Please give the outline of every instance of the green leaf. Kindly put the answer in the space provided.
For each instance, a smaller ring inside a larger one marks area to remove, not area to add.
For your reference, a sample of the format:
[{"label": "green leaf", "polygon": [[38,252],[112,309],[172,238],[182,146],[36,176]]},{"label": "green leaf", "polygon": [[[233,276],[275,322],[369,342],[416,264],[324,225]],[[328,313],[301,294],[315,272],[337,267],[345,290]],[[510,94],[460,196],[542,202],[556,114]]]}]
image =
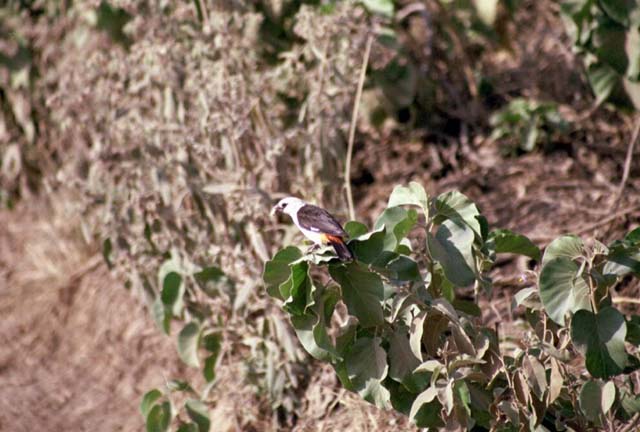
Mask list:
[{"label": "green leaf", "polygon": [[627,331],[624,316],[618,311],[611,307],[603,307],[596,316],[591,311],[582,310],[575,313],[571,326],[571,337],[574,345],[586,358],[586,367],[592,376],[598,378],[607,378],[622,372],[628,362],[628,356],[625,350],[624,343]]},{"label": "green leaf", "polygon": [[172,418],[172,414],[171,405],[169,401],[154,406],[149,413],[146,419],[146,428],[147,432],[166,432],[169,428],[170,423]]},{"label": "green leaf", "polygon": [[156,389],[152,389],[146,393],[143,397],[140,406],[140,410],[144,419],[146,419],[151,409],[157,400],[161,398],[163,394],[160,390]]},{"label": "green leaf", "polygon": [[411,376],[414,370],[419,366],[421,361],[414,354],[410,345],[407,328],[401,327],[397,327],[395,331],[390,336],[388,357],[390,366],[389,373],[389,377],[401,383],[405,382],[406,379]]},{"label": "green leaf", "polygon": [[627,322],[627,330],[626,341],[640,348],[640,316],[634,314]]},{"label": "green leaf", "polygon": [[614,382],[608,382],[604,384],[594,381],[587,381],[582,387],[579,396],[579,400],[580,408],[586,418],[598,425],[602,424],[602,416],[606,414],[610,409],[614,402],[616,393]]},{"label": "green leaf", "polygon": [[183,299],[185,288],[182,276],[183,270],[176,256],[171,258],[163,262],[158,271],[158,281],[161,288],[161,298],[166,310],[174,316],[179,316],[182,312],[184,305]]},{"label": "green leaf", "polygon": [[599,0],[598,2],[599,6],[603,9],[607,16],[623,26],[627,27],[630,23],[630,16],[638,7],[638,2],[634,0]]},{"label": "green leaf", "polygon": [[211,297],[216,297],[219,293],[221,291],[225,293],[233,293],[235,290],[235,284],[221,269],[215,266],[209,266],[198,272],[193,275],[195,279],[201,286],[204,292]]},{"label": "green leaf", "polygon": [[390,278],[396,281],[402,282],[413,281],[417,281],[421,280],[420,272],[417,263],[410,258],[403,255],[399,255],[388,262],[385,268],[391,272]]},{"label": "green leaf", "polygon": [[177,432],[199,432],[198,426],[196,424],[192,423],[185,423],[178,428]]},{"label": "green leaf", "polygon": [[218,357],[221,349],[222,341],[222,335],[218,333],[211,333],[202,337],[201,346],[212,354],[206,357],[203,369],[203,374],[207,382],[212,382],[215,378],[215,369]]},{"label": "green leaf", "polygon": [[303,253],[297,248],[291,246],[279,251],[274,257],[273,259],[265,263],[263,275],[263,280],[266,286],[268,294],[273,297],[284,300],[279,290],[280,285],[286,281],[291,276],[291,271],[289,264],[301,258]]},{"label": "green leaf", "polygon": [[124,27],[133,17],[124,9],[111,6],[107,1],[103,0],[100,4],[96,11],[97,19],[96,24],[96,28],[107,33],[112,40],[126,49],[128,49],[132,42],[130,38],[124,33]]},{"label": "green leaf", "polygon": [[112,243],[110,238],[107,238],[103,241],[102,246],[102,254],[108,268],[111,269],[113,268],[113,264],[111,260],[111,256],[113,248]]},{"label": "green leaf", "polygon": [[179,380],[174,379],[167,381],[167,389],[171,392],[188,392],[195,393],[194,389],[193,389],[189,383],[183,380]]},{"label": "green leaf", "polygon": [[440,412],[442,406],[436,397],[438,393],[436,387],[429,387],[417,396],[412,405],[409,416],[411,420],[415,422],[418,427],[440,427],[444,425],[440,417]]},{"label": "green leaf", "polygon": [[199,432],[208,432],[210,428],[210,423],[209,414],[205,404],[198,400],[190,399],[185,402],[185,408],[191,420],[197,424]]},{"label": "green leaf", "polygon": [[541,252],[538,247],[525,236],[513,232],[505,229],[493,230],[489,235],[489,241],[493,241],[495,245],[495,249],[496,253],[513,253],[527,256],[537,261],[540,261]]},{"label": "green leaf", "polygon": [[407,210],[401,207],[391,207],[384,210],[374,224],[374,229],[379,230],[383,227],[387,230],[384,242],[384,250],[395,251],[400,242],[407,236],[417,221],[417,212],[413,209]]},{"label": "green leaf", "polygon": [[388,408],[390,403],[390,396],[389,391],[381,384],[387,375],[388,369],[387,358],[386,353],[380,345],[382,340],[378,337],[374,338],[364,337],[357,340],[347,351],[345,355],[346,370],[348,374],[349,379],[357,392],[366,400],[382,408]]},{"label": "green leaf", "polygon": [[182,284],[182,276],[175,272],[168,272],[164,277],[162,284],[162,293],[161,295],[162,301],[167,307],[171,308],[178,300],[182,291],[183,294],[185,292],[181,290]]},{"label": "green leaf", "polygon": [[542,266],[553,259],[559,257],[565,257],[573,260],[583,255],[584,251],[584,246],[582,241],[579,237],[572,235],[565,235],[556,239],[549,244],[545,250],[542,260]]},{"label": "green leaf", "polygon": [[159,295],[154,302],[152,306],[152,315],[157,325],[164,333],[168,335],[170,331],[171,314],[167,312],[163,303]]},{"label": "green leaf", "polygon": [[349,241],[348,245],[350,249],[357,258],[358,261],[368,264],[370,264],[376,260],[383,251],[386,235],[386,228],[382,228],[359,236]]},{"label": "green leaf", "polygon": [[546,312],[552,320],[563,326],[566,312],[575,312],[581,310],[591,310],[588,285],[583,275],[578,275],[579,268],[575,263],[565,256],[560,256],[547,262],[542,268],[539,279],[540,297]]},{"label": "green leaf", "polygon": [[184,326],[178,335],[178,343],[177,347],[179,356],[185,364],[195,367],[199,367],[199,362],[197,353],[200,341],[200,326],[197,322],[193,321]]},{"label": "green leaf", "polygon": [[340,358],[340,357],[329,336],[327,330],[335,306],[339,299],[339,296],[336,290],[326,289],[327,290],[318,291],[314,305],[305,316],[295,316],[291,317],[292,324],[301,343],[307,352],[315,358],[321,360],[328,360]]},{"label": "green leaf", "polygon": [[371,327],[382,324],[384,320],[383,312],[381,303],[384,299],[384,288],[381,279],[377,274],[370,272],[354,263],[351,263],[346,266],[342,265],[333,265],[329,267],[330,276],[342,287],[342,292],[343,300],[347,307],[350,314],[356,316],[363,327]]},{"label": "green leaf", "polygon": [[428,197],[422,185],[416,182],[411,182],[408,187],[402,186],[396,186],[390,196],[387,206],[389,208],[404,205],[414,205],[419,207],[422,209],[426,219],[428,219],[429,209],[429,204]]},{"label": "green leaf", "polygon": [[369,12],[391,18],[394,13],[394,4],[393,0],[361,0],[361,2]]},{"label": "green leaf", "polygon": [[439,195],[436,199],[435,206],[436,212],[435,223],[439,224],[448,219],[454,222],[458,225],[464,224],[468,225],[479,238],[482,238],[481,227],[478,218],[480,214],[475,204],[467,197],[463,194],[457,191],[452,191]]},{"label": "green leaf", "polygon": [[429,250],[432,257],[442,265],[446,278],[458,287],[465,287],[473,283],[475,279],[475,275],[472,269],[475,265],[472,251],[472,247],[474,240],[474,232],[466,225],[459,225],[450,220],[446,220],[438,229],[435,236],[429,234],[427,238]]},{"label": "green leaf", "polygon": [[284,300],[283,309],[292,315],[297,316],[305,315],[307,309],[314,304],[314,297],[315,287],[312,280],[309,276],[309,264],[304,261],[300,261],[290,266],[291,272],[290,276],[285,282],[281,284],[279,289],[281,295]]},{"label": "green leaf", "polygon": [[600,105],[609,97],[620,80],[620,77],[612,67],[603,63],[596,63],[591,65],[587,69],[587,76],[596,98],[596,105]]},{"label": "green leaf", "polygon": [[369,231],[365,224],[355,221],[350,221],[345,224],[344,229],[347,233],[350,238],[355,238],[365,234]]}]

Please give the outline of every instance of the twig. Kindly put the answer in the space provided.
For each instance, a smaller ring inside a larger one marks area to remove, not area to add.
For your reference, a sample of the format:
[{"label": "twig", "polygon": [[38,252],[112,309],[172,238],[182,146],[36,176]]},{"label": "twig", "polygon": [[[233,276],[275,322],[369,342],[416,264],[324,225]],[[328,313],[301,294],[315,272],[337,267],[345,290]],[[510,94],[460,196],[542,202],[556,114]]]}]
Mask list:
[{"label": "twig", "polygon": [[633,429],[640,418],[640,413],[636,413],[630,420],[628,424],[619,430],[619,432],[629,432]]},{"label": "twig", "polygon": [[625,303],[636,304],[640,304],[640,299],[636,298],[626,297],[616,297],[612,299],[613,304]]},{"label": "twig", "polygon": [[619,217],[623,216],[636,210],[640,209],[640,204],[635,205],[628,208],[613,214],[597,222],[579,229],[574,234],[579,235],[586,233],[609,223]]},{"label": "twig", "polygon": [[625,160],[623,175],[620,183],[617,190],[615,197],[614,203],[611,211],[615,212],[619,206],[620,200],[628,179],[635,146],[639,136],[640,132],[640,116],[636,116],[635,126],[632,135],[631,139],[629,143]]},{"label": "twig", "polygon": [[348,145],[345,166],[345,186],[347,197],[349,212],[349,217],[351,220],[355,220],[355,213],[351,188],[351,164],[355,135],[358,112],[368,65],[371,48],[373,40],[373,35],[370,34],[367,39],[365,51],[359,79],[358,86],[353,109],[348,141]]}]

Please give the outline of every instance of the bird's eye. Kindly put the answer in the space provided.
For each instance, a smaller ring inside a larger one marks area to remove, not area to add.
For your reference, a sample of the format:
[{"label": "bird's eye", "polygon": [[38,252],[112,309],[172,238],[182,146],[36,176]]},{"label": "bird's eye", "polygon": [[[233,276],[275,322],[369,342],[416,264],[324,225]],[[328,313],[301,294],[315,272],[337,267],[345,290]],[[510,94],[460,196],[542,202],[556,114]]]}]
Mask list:
[{"label": "bird's eye", "polygon": [[283,209],[287,207],[287,203],[283,203],[281,207]]}]

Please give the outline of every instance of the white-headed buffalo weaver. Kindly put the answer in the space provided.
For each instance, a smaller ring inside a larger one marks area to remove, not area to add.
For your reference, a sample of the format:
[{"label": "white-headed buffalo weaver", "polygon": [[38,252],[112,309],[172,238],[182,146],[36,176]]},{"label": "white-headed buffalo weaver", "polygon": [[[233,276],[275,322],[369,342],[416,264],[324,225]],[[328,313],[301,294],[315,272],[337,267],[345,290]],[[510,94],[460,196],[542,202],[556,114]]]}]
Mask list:
[{"label": "white-headed buffalo weaver", "polygon": [[334,249],[339,259],[343,261],[351,261],[355,258],[345,243],[347,234],[337,220],[327,211],[319,207],[307,203],[295,197],[288,197],[279,201],[273,208],[271,212],[272,215],[282,212],[289,215],[295,224],[305,236],[317,245],[323,245],[330,244]]}]

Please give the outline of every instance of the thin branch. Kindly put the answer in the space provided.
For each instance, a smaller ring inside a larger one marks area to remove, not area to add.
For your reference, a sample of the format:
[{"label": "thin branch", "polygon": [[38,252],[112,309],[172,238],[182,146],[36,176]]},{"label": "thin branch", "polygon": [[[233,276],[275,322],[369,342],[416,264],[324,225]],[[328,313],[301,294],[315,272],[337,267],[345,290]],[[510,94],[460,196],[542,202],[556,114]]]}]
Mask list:
[{"label": "thin branch", "polygon": [[606,225],[619,217],[623,216],[636,210],[640,210],[640,204],[635,205],[618,212],[611,215],[597,222],[579,229],[575,233],[576,235],[580,235],[591,231],[602,226]]},{"label": "thin branch", "polygon": [[640,299],[636,298],[626,297],[616,297],[611,300],[615,304],[626,303],[635,304],[639,304],[640,306]]},{"label": "thin branch", "polygon": [[367,39],[365,51],[359,79],[358,86],[353,109],[348,141],[348,145],[345,166],[345,186],[347,197],[349,212],[349,217],[351,220],[355,220],[355,212],[351,187],[351,165],[357,119],[364,83],[370,55],[371,48],[373,40],[373,35],[370,34]]},{"label": "thin branch", "polygon": [[626,426],[622,427],[619,431],[620,432],[630,432],[635,426],[640,418],[640,413],[636,413],[629,421]]},{"label": "thin branch", "polygon": [[625,160],[623,175],[615,196],[615,200],[612,208],[612,212],[616,211],[619,205],[621,197],[627,182],[629,176],[631,164],[633,157],[634,149],[640,133],[640,115],[636,117],[635,124],[631,139],[629,143]]}]

